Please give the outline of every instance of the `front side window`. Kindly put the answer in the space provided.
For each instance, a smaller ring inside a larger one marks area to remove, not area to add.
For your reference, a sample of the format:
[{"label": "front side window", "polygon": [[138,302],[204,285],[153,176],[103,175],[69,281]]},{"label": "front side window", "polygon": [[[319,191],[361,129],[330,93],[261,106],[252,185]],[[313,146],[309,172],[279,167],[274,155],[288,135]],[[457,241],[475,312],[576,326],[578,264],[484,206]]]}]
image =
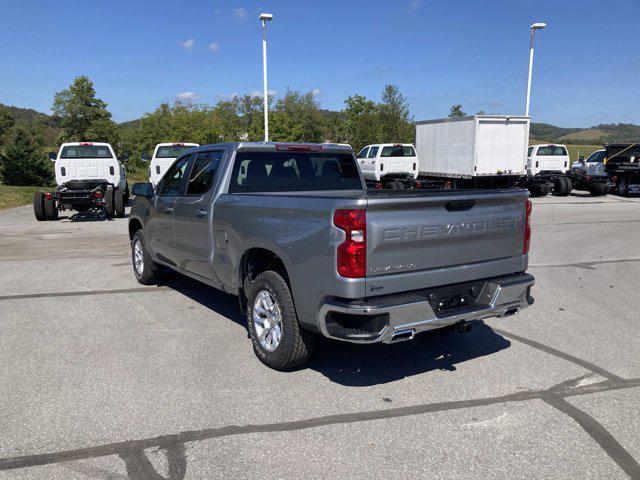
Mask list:
[{"label": "front side window", "polygon": [[67,146],[63,147],[60,158],[65,159],[72,159],[76,158],[81,159],[109,159],[113,158],[110,149],[106,146],[84,145],[78,145],[76,146]]},{"label": "front side window", "polygon": [[597,151],[587,158],[586,162],[600,163],[603,162],[605,156],[605,152],[603,151]]},{"label": "front side window", "polygon": [[528,150],[527,156],[530,157],[532,154],[534,147],[529,147]]},{"label": "front side window", "polygon": [[193,165],[187,185],[186,195],[202,195],[208,191],[211,187],[217,170],[224,153],[224,151],[212,151],[208,152],[199,152]]},{"label": "front side window", "polygon": [[342,153],[279,152],[238,152],[232,172],[229,193],[296,191],[349,190],[362,188],[357,165],[352,154]]},{"label": "front side window", "polygon": [[375,158],[379,149],[378,145],[373,147],[372,146],[369,152],[368,157],[369,158]]},{"label": "front side window", "polygon": [[186,156],[177,160],[167,171],[162,179],[158,189],[158,195],[163,196],[178,196],[187,165],[191,156]]},{"label": "front side window", "polygon": [[396,145],[398,146],[387,146],[383,147],[381,153],[381,157],[415,157],[415,152],[412,146]]},{"label": "front side window", "polygon": [[369,147],[364,147],[359,153],[357,157],[360,158],[365,158],[367,157],[367,153],[369,149]]}]

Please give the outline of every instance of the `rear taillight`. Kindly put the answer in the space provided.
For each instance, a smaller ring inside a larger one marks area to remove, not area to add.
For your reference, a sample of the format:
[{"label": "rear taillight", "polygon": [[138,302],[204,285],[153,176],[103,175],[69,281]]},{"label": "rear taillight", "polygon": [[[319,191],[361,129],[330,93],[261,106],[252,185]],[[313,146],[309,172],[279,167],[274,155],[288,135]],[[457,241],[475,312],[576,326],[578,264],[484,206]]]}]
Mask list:
[{"label": "rear taillight", "polygon": [[47,200],[51,200],[52,198],[52,194],[49,192],[45,192],[45,194],[44,195]]},{"label": "rear taillight", "polygon": [[96,199],[97,198],[103,198],[103,192],[99,190],[94,193]]},{"label": "rear taillight", "polygon": [[532,204],[531,200],[526,200],[525,209],[525,223],[524,236],[523,255],[528,254],[530,248],[531,234],[531,228],[530,219],[532,208]]},{"label": "rear taillight", "polygon": [[337,210],[334,214],[333,221],[334,225],[345,232],[345,241],[337,247],[337,270],[339,275],[346,278],[364,278],[366,273],[366,210]]}]

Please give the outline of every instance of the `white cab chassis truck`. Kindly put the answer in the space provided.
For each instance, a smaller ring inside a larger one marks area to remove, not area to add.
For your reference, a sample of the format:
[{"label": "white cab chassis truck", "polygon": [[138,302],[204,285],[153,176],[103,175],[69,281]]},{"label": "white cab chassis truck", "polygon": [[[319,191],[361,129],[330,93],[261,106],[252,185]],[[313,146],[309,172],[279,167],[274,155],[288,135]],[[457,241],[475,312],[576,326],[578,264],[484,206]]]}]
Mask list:
[{"label": "white cab chassis truck", "polygon": [[566,167],[550,170],[528,168],[527,158],[530,117],[510,115],[475,115],[465,117],[423,121],[416,123],[416,148],[420,165],[420,175],[419,179],[434,186],[443,185],[443,188],[497,188],[518,186],[528,188],[533,196],[545,195],[553,189],[556,195],[569,195],[569,185],[563,180],[556,182],[558,176],[564,177]]},{"label": "white cab chassis truck", "polygon": [[33,205],[37,221],[56,220],[60,210],[74,210],[78,212],[93,210],[103,210],[107,217],[124,217],[129,195],[125,169],[122,163],[118,160],[114,151],[110,144],[93,142],[72,142],[62,144],[58,152],[49,153],[50,158],[55,164],[56,190],[52,192],[35,192]]},{"label": "white cab chassis truck", "polygon": [[359,167],[368,187],[395,189],[416,188],[416,180],[418,176],[418,160],[413,144],[393,143],[368,145],[361,149],[357,156]]},{"label": "white cab chassis truck", "polygon": [[187,150],[198,147],[200,145],[196,143],[161,143],[156,145],[149,166],[149,181],[155,187],[161,179],[166,171],[181,154]]}]

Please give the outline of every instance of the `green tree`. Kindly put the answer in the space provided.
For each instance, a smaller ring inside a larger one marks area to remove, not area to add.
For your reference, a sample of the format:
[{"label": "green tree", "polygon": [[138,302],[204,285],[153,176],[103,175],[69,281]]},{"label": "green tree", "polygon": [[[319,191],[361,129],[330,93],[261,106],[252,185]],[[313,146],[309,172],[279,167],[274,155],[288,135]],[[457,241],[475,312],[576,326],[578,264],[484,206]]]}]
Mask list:
[{"label": "green tree", "polygon": [[414,134],[413,122],[409,114],[409,104],[405,97],[400,93],[399,88],[395,85],[386,85],[383,91],[379,107],[379,118],[380,122],[379,137],[380,141],[386,143],[409,143],[413,142]]},{"label": "green tree", "polygon": [[379,110],[377,105],[372,101],[361,95],[354,95],[349,97],[345,100],[346,108],[344,109],[345,121],[345,130],[348,143],[352,145],[356,152],[367,144],[376,143],[379,136],[380,124]]},{"label": "green tree", "polygon": [[284,96],[277,100],[274,107],[269,116],[270,126],[270,136],[273,141],[288,142],[323,142],[322,136],[324,131],[324,119],[316,100],[311,92],[304,94],[288,89]]},{"label": "green tree", "polygon": [[449,117],[452,118],[464,117],[467,115],[462,109],[462,105],[458,104],[454,104],[450,109]]},{"label": "green tree", "polygon": [[18,126],[13,129],[9,134],[2,161],[1,170],[3,180],[6,185],[31,186],[48,185],[53,182],[53,173],[50,163],[41,151],[40,147],[25,128]]},{"label": "green tree", "polygon": [[5,108],[0,106],[0,146],[3,142],[4,135],[14,126],[14,120],[12,116]]},{"label": "green tree", "polygon": [[[109,136],[118,131],[109,124],[115,125],[111,119],[111,114],[107,109],[107,104],[97,97],[93,82],[87,76],[78,76],[70,87],[55,94],[52,110],[59,121],[62,131],[58,139],[59,143],[66,141],[103,141],[113,143],[117,143],[117,136]],[[89,135],[99,135],[95,137]]]}]

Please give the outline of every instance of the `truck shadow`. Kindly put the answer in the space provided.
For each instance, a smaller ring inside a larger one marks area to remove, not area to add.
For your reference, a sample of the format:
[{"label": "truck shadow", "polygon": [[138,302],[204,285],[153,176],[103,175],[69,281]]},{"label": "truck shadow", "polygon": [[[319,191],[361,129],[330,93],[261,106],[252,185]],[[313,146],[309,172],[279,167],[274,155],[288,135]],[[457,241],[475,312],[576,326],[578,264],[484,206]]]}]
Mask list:
[{"label": "truck shadow", "polygon": [[[66,220],[70,222],[100,222],[105,221],[109,222],[117,220],[115,217],[109,218],[104,213],[100,212],[86,211],[88,212],[76,212],[69,214],[65,216],[59,216],[60,220]],[[127,213],[123,218],[128,218],[129,214]]]},{"label": "truck shadow", "polygon": [[[494,331],[482,321],[474,321],[471,332],[462,334],[449,330],[440,330],[422,333],[416,336],[414,340],[395,344],[382,344],[362,345],[340,342],[318,337],[314,354],[309,363],[299,368],[301,370],[309,368],[317,371],[332,381],[345,386],[362,387],[387,383],[435,370],[446,372],[454,372],[458,364],[477,358],[493,354],[510,347],[512,343]],[[246,329],[246,319],[240,312],[237,296],[224,293],[174,272],[164,272],[163,277],[163,284],[238,324]],[[247,339],[246,348],[253,348]]]}]

